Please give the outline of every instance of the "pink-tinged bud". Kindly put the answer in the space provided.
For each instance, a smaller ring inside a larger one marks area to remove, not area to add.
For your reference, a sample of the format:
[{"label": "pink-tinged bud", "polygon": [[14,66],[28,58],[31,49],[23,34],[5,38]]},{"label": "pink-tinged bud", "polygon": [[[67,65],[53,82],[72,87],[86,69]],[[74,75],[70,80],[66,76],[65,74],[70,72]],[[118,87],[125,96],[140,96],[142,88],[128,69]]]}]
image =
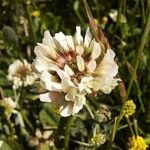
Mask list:
[{"label": "pink-tinged bud", "polygon": [[66,61],[62,56],[58,56],[56,60],[56,61],[59,67],[60,65],[61,68],[64,67],[65,63],[66,63]]}]

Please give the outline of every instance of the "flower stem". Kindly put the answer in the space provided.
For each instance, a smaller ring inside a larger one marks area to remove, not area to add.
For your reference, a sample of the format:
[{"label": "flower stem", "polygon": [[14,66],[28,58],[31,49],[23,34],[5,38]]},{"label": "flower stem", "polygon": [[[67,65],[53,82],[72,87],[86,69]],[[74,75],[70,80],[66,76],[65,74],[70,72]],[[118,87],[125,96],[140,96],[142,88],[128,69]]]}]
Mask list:
[{"label": "flower stem", "polygon": [[138,120],[134,119],[133,123],[135,131],[135,135],[138,136],[138,128],[137,121]]},{"label": "flower stem", "polygon": [[124,5],[123,0],[121,0],[119,3],[118,13],[117,18],[116,28],[118,28],[119,25],[121,21],[121,16],[123,5],[123,3]]},{"label": "flower stem", "polygon": [[88,103],[87,103],[84,105],[90,115],[92,119],[94,119],[94,115]]},{"label": "flower stem", "polygon": [[75,140],[70,140],[73,142],[82,146],[86,147],[91,148],[95,147],[95,145],[83,142]]},{"label": "flower stem", "polygon": [[30,14],[30,3],[25,3],[24,5],[27,17],[29,26],[29,32],[32,42],[31,40],[32,44],[36,45],[37,39],[34,26],[33,21]]},{"label": "flower stem", "polygon": [[143,21],[142,21],[144,24],[146,19],[145,14],[145,9],[144,2],[145,1],[141,0],[141,4],[142,10],[141,9],[142,13],[142,17]]},{"label": "flower stem", "polygon": [[126,119],[126,120],[130,129],[131,134],[133,137],[134,134],[130,120],[127,116]]},{"label": "flower stem", "polygon": [[76,1],[74,4],[74,10],[78,18],[83,26],[86,26],[86,24],[83,18],[82,17],[82,16],[79,11],[79,1]]},{"label": "flower stem", "polygon": [[68,116],[70,117],[61,117],[59,123],[57,131],[55,138],[55,145],[58,149],[62,148],[60,149],[65,149],[65,150],[69,149],[68,143],[69,144],[70,131],[71,125],[73,118],[73,116]]},{"label": "flower stem", "polygon": [[119,122],[120,122],[123,116],[122,110],[120,114],[118,117],[115,117],[115,121],[112,129],[112,133],[111,133],[109,142],[107,146],[106,150],[110,150],[112,145],[115,138],[116,133],[119,126]]}]

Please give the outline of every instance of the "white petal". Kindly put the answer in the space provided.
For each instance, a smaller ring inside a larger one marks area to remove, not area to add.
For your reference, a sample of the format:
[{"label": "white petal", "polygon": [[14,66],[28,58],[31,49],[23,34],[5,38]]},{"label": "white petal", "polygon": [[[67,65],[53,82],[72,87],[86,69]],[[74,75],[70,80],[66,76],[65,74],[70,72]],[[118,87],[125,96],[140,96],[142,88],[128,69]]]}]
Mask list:
[{"label": "white petal", "polygon": [[55,105],[59,107],[63,105],[64,105],[65,101],[64,100],[64,94],[63,94],[60,92],[55,92],[51,91],[53,92],[43,93],[45,94],[40,94],[39,97],[42,102],[51,102],[55,104]]},{"label": "white petal", "polygon": [[45,83],[46,88],[51,91],[62,91],[62,87],[60,83],[54,82],[50,82],[52,83]]},{"label": "white petal", "polygon": [[60,83],[58,83],[55,77],[46,71],[44,71],[43,73],[42,71],[41,79],[45,84],[46,88],[51,91],[62,91],[62,87]]},{"label": "white petal", "polygon": [[[42,41],[43,44],[49,47],[52,40],[52,37],[49,31],[47,29],[44,33],[44,37]],[[54,43],[53,42],[53,44],[54,44]]]},{"label": "white petal", "polygon": [[[44,39],[42,41],[42,46],[43,44],[46,48],[47,46],[48,51],[47,49],[49,56],[50,54],[52,58],[56,58],[57,55],[56,50],[56,46],[54,42],[53,38],[50,34],[48,30],[44,32]],[[40,44],[39,42],[38,44]]]},{"label": "white petal", "polygon": [[78,69],[80,72],[83,72],[85,69],[84,61],[82,57],[78,55],[77,58],[76,56]]},{"label": "white petal", "polygon": [[73,113],[77,113],[83,108],[83,104],[84,105],[86,100],[84,96],[78,96],[75,101],[73,107]]},{"label": "white petal", "polygon": [[96,71],[95,69],[95,73],[101,76],[106,76],[113,77],[117,75],[118,71],[118,66],[114,60],[115,54],[112,50],[108,49],[107,50],[107,51],[101,63],[98,65]]},{"label": "white petal", "polygon": [[62,79],[61,82],[62,89],[64,93],[67,93],[70,88],[74,87],[74,86],[73,82],[69,79]]},{"label": "white petal", "polygon": [[83,41],[83,37],[81,35],[81,30],[80,26],[77,26],[76,28],[75,39],[76,45],[81,45]]},{"label": "white petal", "polygon": [[42,40],[42,44],[46,46],[53,51],[54,50],[56,49],[56,46],[54,42],[53,38],[49,32],[48,30],[44,32],[44,39]]},{"label": "white petal", "polygon": [[75,98],[77,94],[77,90],[74,88],[70,88],[69,87],[68,92],[65,96],[65,100],[74,102],[75,100]]},{"label": "white petal", "polygon": [[83,78],[82,76],[81,83],[86,82],[88,82],[94,79],[93,78],[92,76],[84,76]]},{"label": "white petal", "polygon": [[51,97],[50,99],[49,91],[48,93],[40,94],[39,97],[40,101],[45,102],[51,102]]},{"label": "white petal", "polygon": [[44,33],[44,38],[51,39],[52,39],[52,37],[49,31],[47,29]]},{"label": "white petal", "polygon": [[69,48],[68,45],[65,34],[61,32],[55,34],[55,38],[60,44],[63,48],[65,52],[69,52]]},{"label": "white petal", "polygon": [[72,36],[68,35],[67,37],[66,35],[66,38],[69,48],[71,48],[71,50],[74,50],[75,49],[74,45],[74,41]]},{"label": "white petal", "polygon": [[80,55],[81,56],[84,52],[84,48],[83,47],[78,45],[77,47],[76,45],[76,53]]},{"label": "white petal", "polygon": [[94,60],[89,60],[91,61],[87,64],[86,68],[87,66],[87,70],[89,73],[93,73],[96,68],[97,64],[96,66],[96,61]]},{"label": "white petal", "polygon": [[60,115],[64,117],[69,117],[67,116],[73,115],[73,114],[72,110],[73,112],[72,106],[73,108],[73,103],[72,102],[68,102],[67,105],[60,108]]},{"label": "white petal", "polygon": [[78,84],[79,92],[83,92],[85,89],[85,85],[82,83],[80,83]]},{"label": "white petal", "polygon": [[56,50],[59,54],[59,52],[62,54],[66,53],[65,52],[63,48],[59,42],[60,41],[57,41],[54,37],[53,40],[56,46]]},{"label": "white petal", "polygon": [[91,76],[87,77],[86,76],[81,78],[81,82],[78,84],[79,92],[81,93],[82,91],[82,93],[86,91],[88,93],[92,93],[91,89],[92,89],[93,76],[92,78]]},{"label": "white petal", "polygon": [[114,61],[115,53],[114,54],[113,50],[109,49],[107,49],[107,51],[103,60],[104,61],[108,62],[113,61]]},{"label": "white petal", "polygon": [[95,78],[95,82],[93,82],[93,90],[96,91],[101,90],[102,92],[107,94],[111,92],[115,87],[116,86],[118,85],[118,81],[119,81],[121,80],[117,78],[117,79],[114,78],[118,72],[118,66],[115,62],[114,60],[115,54],[111,49],[107,49],[107,51],[102,61],[97,67],[94,73],[99,77]]},{"label": "white petal", "polygon": [[64,70],[68,75],[69,73],[69,76],[73,76],[74,75],[74,71],[67,65],[65,65]]},{"label": "white petal", "polygon": [[103,93],[108,94],[118,85],[118,81],[122,81],[118,78],[117,79],[104,77],[102,78],[97,79],[97,83],[96,81],[95,85],[93,85],[93,90],[96,91],[101,90]]},{"label": "white petal", "polygon": [[56,78],[47,71],[43,71],[45,72],[42,72],[41,76],[41,80],[45,82],[52,82],[56,81]]},{"label": "white petal", "polygon": [[60,69],[59,69],[56,71],[58,75],[61,79],[61,84],[63,92],[65,92],[66,93],[70,87],[74,87],[74,85],[72,81],[71,80],[70,75],[66,72]]},{"label": "white petal", "polygon": [[36,59],[35,59],[33,64],[35,68],[38,72],[48,71],[49,70],[56,71],[57,67],[58,69],[57,65],[53,64],[53,61],[49,60],[50,59],[45,59],[42,57],[36,57]]},{"label": "white petal", "polygon": [[43,61],[40,57],[37,57],[34,62],[35,69],[39,72],[41,72],[45,70],[48,70],[48,64]]},{"label": "white petal", "polygon": [[92,39],[92,35],[89,28],[87,28],[84,40],[84,46],[88,48]]},{"label": "white petal", "polygon": [[49,59],[50,60],[52,58],[56,59],[54,58],[56,58],[58,54],[57,53],[54,49],[50,49],[48,46],[38,43],[37,47],[36,45],[34,50],[34,54],[35,52],[36,56],[46,58],[44,59]]},{"label": "white petal", "polygon": [[91,57],[91,59],[94,60],[98,58],[100,56],[101,52],[101,48],[99,43],[95,42],[94,43],[92,52]]},{"label": "white petal", "polygon": [[56,71],[58,75],[61,79],[66,79],[64,80],[70,79],[70,75],[66,72],[58,68]]}]

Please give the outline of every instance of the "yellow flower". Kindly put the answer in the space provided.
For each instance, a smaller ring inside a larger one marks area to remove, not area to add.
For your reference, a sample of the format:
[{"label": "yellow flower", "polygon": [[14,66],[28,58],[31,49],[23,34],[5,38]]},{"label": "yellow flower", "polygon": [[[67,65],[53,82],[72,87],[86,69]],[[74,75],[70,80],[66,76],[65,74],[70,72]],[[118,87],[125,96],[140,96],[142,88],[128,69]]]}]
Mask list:
[{"label": "yellow flower", "polygon": [[135,112],[136,106],[133,101],[134,100],[129,100],[127,101],[126,101],[123,107],[123,110],[125,117],[128,117],[134,114]]},{"label": "yellow flower", "polygon": [[149,146],[148,145],[147,146],[144,140],[141,136],[137,136],[137,137],[134,136],[129,138],[128,146],[128,150],[147,150],[145,149]]}]

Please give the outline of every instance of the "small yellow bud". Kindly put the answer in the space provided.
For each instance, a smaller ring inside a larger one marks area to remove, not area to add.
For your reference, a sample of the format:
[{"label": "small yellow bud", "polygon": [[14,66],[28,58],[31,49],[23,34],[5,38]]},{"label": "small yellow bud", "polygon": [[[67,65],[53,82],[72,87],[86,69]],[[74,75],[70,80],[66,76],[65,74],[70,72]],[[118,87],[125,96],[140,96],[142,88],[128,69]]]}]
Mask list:
[{"label": "small yellow bud", "polygon": [[98,19],[94,18],[94,21],[97,26],[99,23]]},{"label": "small yellow bud", "polygon": [[146,150],[148,146],[148,144],[147,146],[144,140],[141,136],[137,136],[137,137],[134,136],[129,138],[128,146],[128,150]]},{"label": "small yellow bud", "polygon": [[106,16],[105,15],[102,19],[102,24],[106,25],[108,22],[108,17]]},{"label": "small yellow bud", "polygon": [[40,11],[33,11],[31,14],[31,16],[35,17],[39,17],[40,15]]},{"label": "small yellow bud", "polygon": [[130,100],[126,101],[123,107],[123,110],[125,117],[128,117],[135,113],[136,106],[133,101],[134,100]]},{"label": "small yellow bud", "polygon": [[92,138],[91,140],[92,144],[99,145],[104,144],[106,140],[105,135],[104,135],[101,133],[98,134],[93,137]]}]

